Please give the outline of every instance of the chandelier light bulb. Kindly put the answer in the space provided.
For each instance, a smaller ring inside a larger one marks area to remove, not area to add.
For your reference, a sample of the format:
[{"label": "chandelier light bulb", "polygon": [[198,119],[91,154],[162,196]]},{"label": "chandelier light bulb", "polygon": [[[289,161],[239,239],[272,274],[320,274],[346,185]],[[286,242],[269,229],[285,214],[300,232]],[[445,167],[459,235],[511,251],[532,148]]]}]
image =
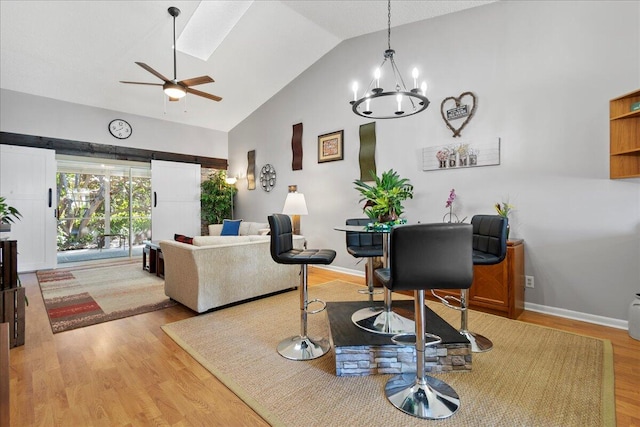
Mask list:
[{"label": "chandelier light bulb", "polygon": [[354,82],[352,86],[352,88],[354,96],[354,102],[357,101],[357,97],[358,83],[356,82]]},{"label": "chandelier light bulb", "polygon": [[370,99],[368,96],[365,102],[365,109],[364,114],[371,114],[370,105]]},{"label": "chandelier light bulb", "polygon": [[421,85],[421,89],[423,97],[424,96],[426,96],[427,86],[427,85],[426,81],[423,81]]},{"label": "chandelier light bulb", "polygon": [[379,88],[380,86],[379,79],[380,81],[381,74],[381,70],[378,68],[377,68],[374,73],[374,77],[376,81],[376,88]]},{"label": "chandelier light bulb", "polygon": [[401,94],[399,94],[396,96],[397,104],[397,109],[396,114],[402,114],[402,98],[403,98]]},{"label": "chandelier light bulb", "polygon": [[412,73],[412,75],[414,82],[413,88],[417,88],[417,80],[419,76],[419,72],[417,68],[413,68]]}]

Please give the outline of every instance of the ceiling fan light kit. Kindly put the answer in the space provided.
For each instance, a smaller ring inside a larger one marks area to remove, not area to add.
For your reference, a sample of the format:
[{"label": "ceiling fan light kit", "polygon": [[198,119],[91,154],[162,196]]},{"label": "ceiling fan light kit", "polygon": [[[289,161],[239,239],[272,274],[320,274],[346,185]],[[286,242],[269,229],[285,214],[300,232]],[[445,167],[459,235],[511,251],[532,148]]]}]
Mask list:
[{"label": "ceiling fan light kit", "polygon": [[177,101],[182,98],[188,93],[209,99],[215,101],[222,101],[221,97],[191,88],[191,86],[198,85],[215,82],[210,76],[203,76],[177,81],[177,74],[176,41],[175,21],[176,17],[180,15],[181,11],[176,7],[169,7],[168,12],[173,18],[173,62],[174,74],[173,79],[169,79],[146,64],[141,62],[136,62],[136,64],[165,82],[163,84],[157,83],[136,82],[128,81],[121,81],[121,83],[130,84],[145,85],[162,86],[165,94],[169,97],[169,101]]},{"label": "ceiling fan light kit", "polygon": [[177,100],[185,96],[186,92],[185,88],[181,86],[176,83],[170,82],[166,82],[163,86],[164,93],[172,100]]},{"label": "ceiling fan light kit", "polygon": [[[406,117],[422,112],[428,107],[430,102],[426,96],[427,84],[423,81],[419,89],[417,84],[419,73],[417,68],[413,69],[412,74],[414,89],[408,90],[400,73],[394,59],[395,50],[391,49],[390,39],[391,35],[391,4],[388,0],[388,48],[384,53],[384,59],[380,67],[375,70],[374,76],[362,97],[358,98],[358,83],[354,82],[352,86],[353,94],[353,99],[350,103],[354,113],[362,117],[378,119],[388,119]],[[385,91],[381,86],[382,68],[388,62],[391,74],[395,79],[393,88]]]}]

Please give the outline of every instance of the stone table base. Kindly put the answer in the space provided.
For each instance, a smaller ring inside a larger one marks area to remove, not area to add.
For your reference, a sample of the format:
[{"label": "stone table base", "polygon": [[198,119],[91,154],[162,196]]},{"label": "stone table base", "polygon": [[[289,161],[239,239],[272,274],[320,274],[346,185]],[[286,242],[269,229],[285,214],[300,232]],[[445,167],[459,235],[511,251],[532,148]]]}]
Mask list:
[{"label": "stone table base", "polygon": [[[357,376],[383,374],[396,374],[416,371],[415,346],[401,346],[393,343],[390,336],[370,333],[354,325],[351,320],[352,313],[363,308],[369,307],[371,302],[327,302],[327,311],[330,327],[330,337],[336,361],[336,376]],[[427,372],[434,373],[457,371],[471,371],[472,353],[469,341],[454,328],[427,307],[427,332],[439,335],[443,343],[425,348],[425,367]],[[394,311],[413,320],[413,301],[393,301]],[[383,305],[380,301],[373,305]]]}]

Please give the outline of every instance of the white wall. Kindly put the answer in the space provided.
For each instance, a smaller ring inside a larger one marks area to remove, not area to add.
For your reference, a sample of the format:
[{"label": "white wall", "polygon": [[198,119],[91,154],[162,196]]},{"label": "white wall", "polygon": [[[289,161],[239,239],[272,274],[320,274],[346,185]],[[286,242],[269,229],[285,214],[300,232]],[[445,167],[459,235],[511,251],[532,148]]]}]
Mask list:
[{"label": "white wall", "polygon": [[[0,131],[103,144],[217,158],[228,158],[228,134],[224,132],[159,120],[98,108],[76,104],[3,89],[0,92]],[[117,117],[126,120],[133,126],[133,133],[128,139],[120,140],[113,137],[108,131],[108,124]]]},{"label": "white wall", "polygon": [[[640,88],[640,2],[557,2],[501,2],[392,29],[391,45],[396,51],[396,60],[408,79],[411,68],[418,65],[429,84],[430,108],[419,115],[397,120],[378,120],[376,158],[378,173],[393,168],[415,185],[415,198],[404,205],[409,222],[441,222],[450,188],[456,188],[455,212],[461,217],[493,212],[494,203],[508,200],[517,207],[512,217],[512,236],[526,240],[526,274],[535,276],[535,289],[527,289],[526,302],[613,319],[626,319],[629,302],[640,289],[640,179],[614,180],[608,179],[608,99]],[[301,218],[301,228],[311,247],[334,248],[338,253],[334,267],[362,270],[363,266],[346,253],[343,233],[332,230],[347,218],[363,216],[352,181],[358,177],[359,125],[369,122],[350,112],[351,83],[356,79],[365,86],[386,47],[386,31],[344,41],[229,133],[230,175],[246,175],[247,151],[256,149],[256,168],[271,162],[278,172],[276,187],[268,194],[259,188],[249,192],[243,179],[237,183],[236,217],[248,220],[265,220],[268,214],[281,211],[289,184],[296,184],[307,200],[309,215]],[[455,142],[440,116],[440,104],[445,97],[456,96],[465,91],[473,91],[480,100],[477,111],[457,142],[471,142],[502,138],[501,165],[463,170],[421,171],[421,148]],[[344,128],[344,160],[317,164],[317,136]],[[291,125],[303,122],[303,170],[291,171]]]}]

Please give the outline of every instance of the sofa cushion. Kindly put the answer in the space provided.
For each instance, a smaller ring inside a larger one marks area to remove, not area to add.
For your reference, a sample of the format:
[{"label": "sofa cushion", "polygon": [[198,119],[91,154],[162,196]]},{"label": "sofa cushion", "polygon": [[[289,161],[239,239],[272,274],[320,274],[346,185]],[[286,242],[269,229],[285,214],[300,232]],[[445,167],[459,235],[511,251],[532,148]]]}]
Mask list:
[{"label": "sofa cushion", "polygon": [[[240,224],[238,235],[242,236],[251,235],[267,235],[269,230],[269,224],[267,223],[246,221],[243,220]],[[220,236],[224,224],[210,224],[208,227],[208,236]]]},{"label": "sofa cushion", "polygon": [[220,234],[222,230],[222,224],[210,224],[208,227],[208,231],[209,231],[208,235],[211,236],[220,236]]},{"label": "sofa cushion", "polygon": [[255,222],[249,222],[249,229],[247,234],[250,235],[264,235],[267,233],[262,233],[261,230],[268,229],[269,229],[269,224],[267,223]]},{"label": "sofa cushion", "polygon": [[179,242],[189,244],[193,244],[193,237],[189,237],[184,235],[178,234],[174,234],[174,240]]},{"label": "sofa cushion", "polygon": [[239,236],[239,230],[242,220],[230,220],[224,219],[222,229],[220,235],[223,236]]},{"label": "sofa cushion", "polygon": [[193,246],[216,246],[231,245],[239,243],[245,243],[253,241],[249,236],[197,236],[193,238]]}]

